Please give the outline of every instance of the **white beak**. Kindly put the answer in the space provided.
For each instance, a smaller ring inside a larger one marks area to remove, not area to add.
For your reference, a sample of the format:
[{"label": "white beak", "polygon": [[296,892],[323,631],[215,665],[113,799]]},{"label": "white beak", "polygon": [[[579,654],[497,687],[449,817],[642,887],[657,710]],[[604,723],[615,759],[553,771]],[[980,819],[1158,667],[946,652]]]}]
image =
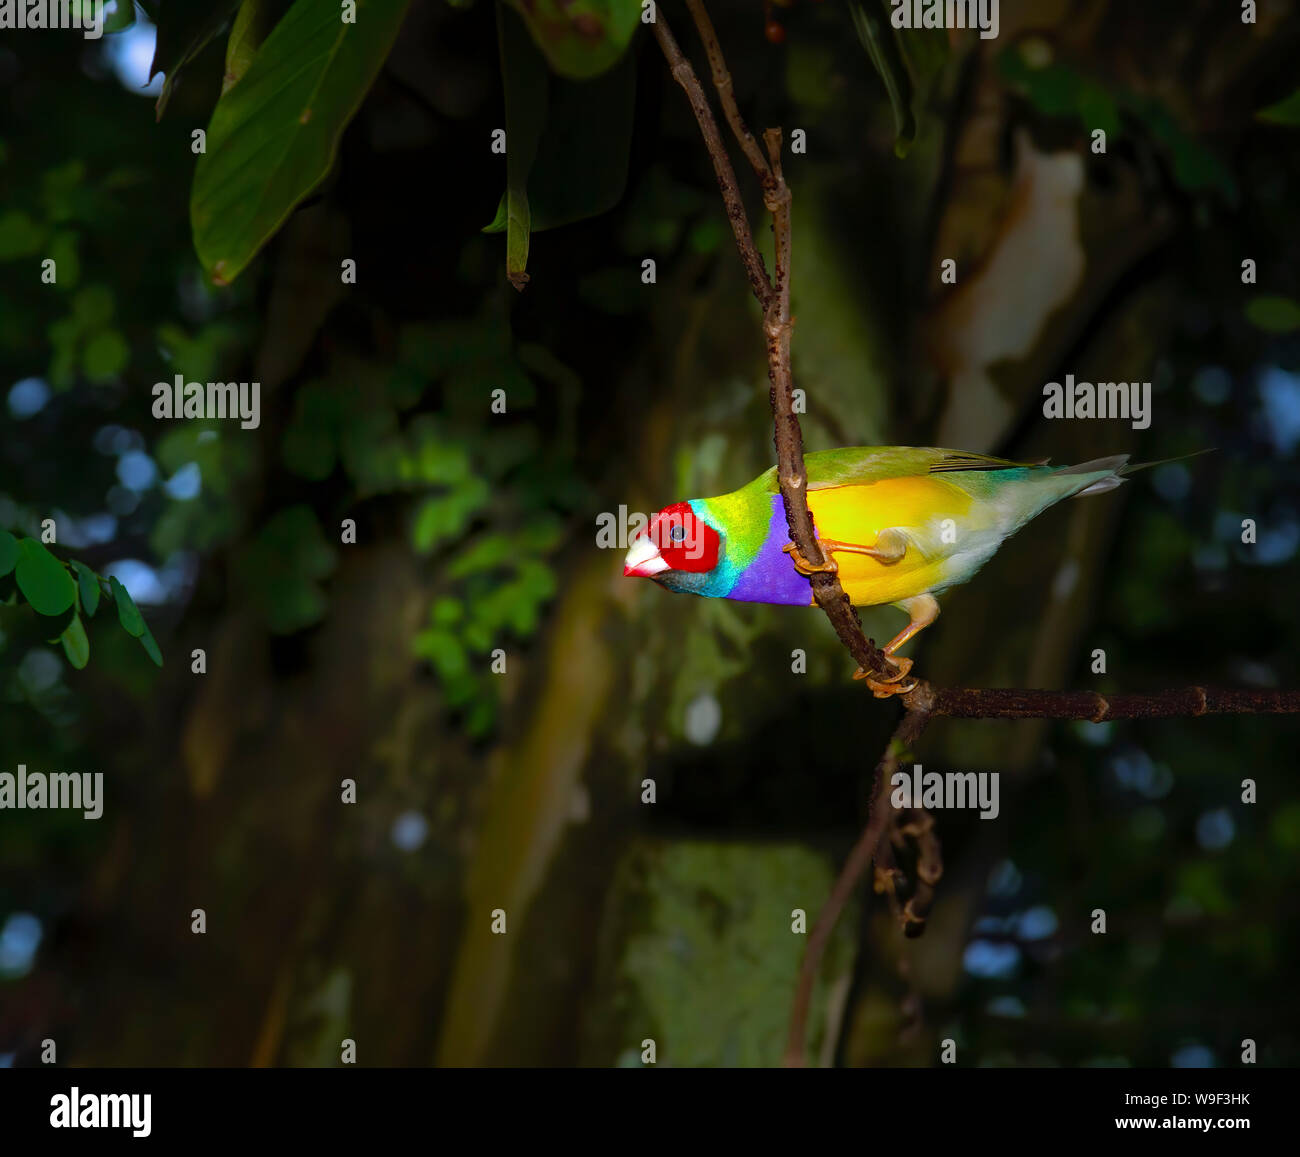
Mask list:
[{"label": "white beak", "polygon": [[650,577],[661,572],[671,569],[661,555],[659,550],[650,537],[644,537],[634,542],[626,555],[624,571],[624,576]]}]

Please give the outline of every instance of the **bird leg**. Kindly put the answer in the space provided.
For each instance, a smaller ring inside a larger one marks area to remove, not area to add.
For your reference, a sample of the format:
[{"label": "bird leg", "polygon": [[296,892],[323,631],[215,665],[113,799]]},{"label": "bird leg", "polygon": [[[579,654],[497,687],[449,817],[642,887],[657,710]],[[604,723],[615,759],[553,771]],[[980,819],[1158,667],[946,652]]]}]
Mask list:
[{"label": "bird leg", "polygon": [[790,555],[794,566],[799,573],[808,576],[815,573],[837,573],[838,567],[832,556],[837,552],[861,554],[875,558],[884,565],[894,565],[904,557],[907,547],[907,539],[904,533],[891,527],[879,532],[874,545],[866,546],[823,538],[817,540],[827,560],[820,565],[813,565],[806,560],[792,542],[782,549]]},{"label": "bird leg", "polygon": [[882,653],[888,658],[896,670],[888,676],[878,676],[860,669],[854,674],[854,678],[864,679],[876,698],[887,698],[896,694],[907,693],[915,688],[916,680],[904,686],[899,685],[913,667],[913,660],[895,656],[895,652],[912,639],[915,635],[935,621],[939,613],[939,606],[935,598],[927,593],[903,600],[898,605],[909,613],[910,620],[906,627],[882,649]]},{"label": "bird leg", "polygon": [[823,549],[830,553],[841,552],[859,554],[875,558],[884,565],[893,565],[902,560],[906,553],[908,542],[905,532],[892,528],[885,528],[878,533],[874,544],[870,547],[826,539],[819,540]]},{"label": "bird leg", "polygon": [[783,551],[791,556],[792,563],[797,571],[804,576],[810,576],[817,573],[827,573],[834,574],[838,572],[838,567],[827,550],[824,563],[815,565],[806,560],[793,542],[783,546]]}]

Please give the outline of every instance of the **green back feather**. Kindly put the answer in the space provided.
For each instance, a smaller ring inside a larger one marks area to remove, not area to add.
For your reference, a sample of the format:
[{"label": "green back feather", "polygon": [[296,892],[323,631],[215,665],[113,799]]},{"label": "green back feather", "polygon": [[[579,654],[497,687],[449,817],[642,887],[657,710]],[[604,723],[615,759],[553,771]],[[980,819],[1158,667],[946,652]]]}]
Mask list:
[{"label": "green back feather", "polygon": [[[1020,462],[964,451],[930,447],[853,447],[812,453],[805,456],[809,490],[870,484],[887,479],[911,476],[939,475],[983,503],[986,517],[1017,528],[1052,504],[1093,487],[1098,491],[1120,483],[1119,473],[1128,459],[1125,454],[1068,467],[1050,467],[1046,461]],[[769,494],[777,491],[776,468],[772,468],[751,486],[761,482]]]},{"label": "green back feather", "polygon": [[[842,448],[811,453],[805,456],[809,490],[854,485],[865,485],[891,478],[966,471],[994,471],[1041,468],[1045,464],[1018,462],[973,453],[930,447],[923,448],[878,446]],[[769,494],[777,492],[776,467],[772,467],[758,479]]]}]

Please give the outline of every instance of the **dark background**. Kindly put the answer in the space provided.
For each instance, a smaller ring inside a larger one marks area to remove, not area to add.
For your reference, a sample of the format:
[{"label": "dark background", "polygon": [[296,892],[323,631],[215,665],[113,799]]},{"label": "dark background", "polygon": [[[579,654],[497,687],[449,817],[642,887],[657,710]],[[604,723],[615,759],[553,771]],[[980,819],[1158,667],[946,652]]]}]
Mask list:
[{"label": "dark background", "polygon": [[[94,44],[68,32],[0,35],[0,527],[32,535],[54,516],[60,550],[120,579],[142,604],[167,661],[158,672],[133,642],[97,619],[89,668],[74,672],[20,607],[0,608],[0,767],[104,772],[105,816],[0,812],[0,1064],[38,1064],[42,1039],[75,1065],[331,1065],[351,1037],[360,1064],[634,1065],[651,1037],[661,1065],[776,1065],[805,937],[790,934],[793,908],[815,915],[865,818],[870,775],[899,709],[867,697],[821,614],[678,597],[621,576],[622,551],[595,549],[597,516],[734,490],[773,461],[762,334],[696,126],[646,29],[634,39],[635,98],[625,192],[612,212],[534,236],[523,294],[505,282],[505,238],[486,234],[506,177],[488,141],[504,120],[494,7],[418,0],[329,177],[232,287],[206,285],[189,237],[190,131],[206,124],[221,84],[220,41],[186,71],[160,124],[140,88],[151,52],[149,23]],[[1215,453],[1141,474],[1118,492],[1053,509],[1010,542],[910,651],[937,684],[1139,691],[1192,684],[1296,687],[1300,343],[1284,300],[1300,297],[1296,128],[1254,116],[1293,91],[1300,27],[1292,3],[1265,2],[1253,27],[1226,3],[1001,3],[999,38],[914,33],[902,42],[916,87],[916,143],[899,159],[890,102],[843,4],[804,1],[772,12],[786,36],[772,44],[759,4],[712,6],[748,123],[806,130],[807,153],[785,157],[794,202],[794,365],[807,445],[932,444],[1065,463],[1122,451],[1153,460],[1215,446]],[[1247,1038],[1265,1066],[1300,1061],[1295,973],[1300,816],[1294,719],[1263,717],[1089,725],[935,721],[914,753],[927,769],[1001,772],[1001,816],[937,815],[946,868],[925,937],[908,942],[866,888],[842,920],[814,1001],[811,1056],[848,1065],[934,1065],[946,1037],[966,1065],[1238,1065]],[[151,387],[179,372],[189,380],[260,380],[262,426],[153,420]],[[1065,376],[1154,383],[1152,425],[1043,419],[1042,386]],[[708,79],[684,7],[664,12]],[[887,608],[864,615],[869,634],[888,639],[901,617]],[[770,246],[760,199],[736,158],[757,234]],[[59,256],[59,284],[40,284],[39,262]],[[1096,124],[1112,125],[1104,156],[1088,149]],[[357,285],[338,284],[341,258],[358,261]],[[946,257],[958,261],[958,285],[938,281]]]}]

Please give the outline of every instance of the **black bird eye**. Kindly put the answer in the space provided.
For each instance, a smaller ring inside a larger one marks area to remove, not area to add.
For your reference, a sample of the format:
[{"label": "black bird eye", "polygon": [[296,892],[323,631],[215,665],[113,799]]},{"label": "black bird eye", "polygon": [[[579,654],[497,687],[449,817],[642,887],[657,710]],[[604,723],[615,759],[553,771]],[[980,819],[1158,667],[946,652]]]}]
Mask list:
[{"label": "black bird eye", "polygon": [[669,537],[671,541],[678,543],[682,542],[686,537],[686,531],[684,526],[680,524],[674,524],[669,531]]}]

